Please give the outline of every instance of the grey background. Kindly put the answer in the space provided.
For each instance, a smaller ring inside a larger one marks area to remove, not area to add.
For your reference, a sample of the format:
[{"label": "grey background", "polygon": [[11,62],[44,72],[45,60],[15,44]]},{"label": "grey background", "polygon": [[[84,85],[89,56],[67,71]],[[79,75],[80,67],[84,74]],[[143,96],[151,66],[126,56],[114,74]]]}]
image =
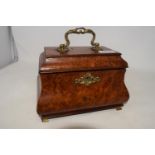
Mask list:
[{"label": "grey background", "polygon": [[14,41],[14,39],[12,35],[12,32],[11,27],[5,26],[0,26],[0,68],[1,68],[13,62],[18,60],[17,51]]}]

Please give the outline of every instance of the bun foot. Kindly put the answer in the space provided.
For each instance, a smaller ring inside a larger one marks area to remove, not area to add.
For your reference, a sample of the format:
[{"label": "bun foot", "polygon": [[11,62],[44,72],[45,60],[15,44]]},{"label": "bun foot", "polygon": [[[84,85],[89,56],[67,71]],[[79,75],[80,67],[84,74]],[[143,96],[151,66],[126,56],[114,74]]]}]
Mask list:
[{"label": "bun foot", "polygon": [[122,110],[122,107],[117,107],[116,110]]},{"label": "bun foot", "polygon": [[49,122],[48,118],[42,118],[42,122],[45,122],[43,123],[48,122]]}]

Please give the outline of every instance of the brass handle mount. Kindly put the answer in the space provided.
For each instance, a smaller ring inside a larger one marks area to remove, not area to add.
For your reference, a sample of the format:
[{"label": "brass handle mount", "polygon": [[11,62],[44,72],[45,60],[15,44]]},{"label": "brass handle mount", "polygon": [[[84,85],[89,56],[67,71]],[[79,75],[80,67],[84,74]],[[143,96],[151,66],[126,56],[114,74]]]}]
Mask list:
[{"label": "brass handle mount", "polygon": [[92,34],[93,38],[92,37],[91,43],[92,47],[91,48],[92,50],[98,52],[96,51],[103,50],[99,43],[95,42],[96,35],[94,31],[90,29],[87,29],[83,27],[79,27],[79,28],[72,29],[67,31],[65,34],[65,39],[66,43],[64,44],[60,44],[58,48],[57,47],[57,51],[61,53],[65,53],[69,51],[69,44],[70,46],[69,36],[68,38],[69,34],[87,34],[85,33],[89,34]]}]

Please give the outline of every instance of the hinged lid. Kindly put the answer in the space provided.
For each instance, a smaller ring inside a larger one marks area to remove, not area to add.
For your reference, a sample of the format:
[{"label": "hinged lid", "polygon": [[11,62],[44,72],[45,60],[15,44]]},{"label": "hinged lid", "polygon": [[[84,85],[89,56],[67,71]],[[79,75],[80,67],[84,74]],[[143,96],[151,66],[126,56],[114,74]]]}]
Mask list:
[{"label": "hinged lid", "polygon": [[56,47],[45,47],[45,51],[41,54],[40,59],[40,67],[39,72],[42,73],[46,73],[63,72],[74,71],[93,70],[113,69],[119,69],[128,67],[127,62],[122,59],[121,57],[121,53],[117,52],[105,47],[101,47],[103,48],[103,51],[100,51],[96,52],[92,51],[90,47],[71,47],[69,52],[65,53],[62,54],[57,51]]},{"label": "hinged lid", "polygon": [[[105,47],[101,46],[100,45],[100,44],[95,42],[95,38],[96,36],[94,32],[90,29],[86,29],[82,27],[83,28],[78,28],[70,30],[65,33],[65,37],[66,43],[64,44],[60,44],[59,48],[53,47],[45,47],[44,52],[41,54],[40,59],[40,65],[39,72],[42,73],[46,73],[65,72],[74,71],[93,70],[114,69],[119,69],[128,67],[126,60],[125,62],[121,57],[121,53],[117,52]],[[87,33],[92,34],[93,37],[91,41],[91,47],[69,47],[70,43],[68,36],[68,35],[73,33],[74,34],[83,34]]]}]

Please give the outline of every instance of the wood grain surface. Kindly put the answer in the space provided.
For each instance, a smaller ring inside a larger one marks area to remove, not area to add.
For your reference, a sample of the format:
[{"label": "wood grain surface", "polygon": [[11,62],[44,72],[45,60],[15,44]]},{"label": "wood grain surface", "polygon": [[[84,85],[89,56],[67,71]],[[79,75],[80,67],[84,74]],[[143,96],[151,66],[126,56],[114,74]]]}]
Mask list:
[{"label": "wood grain surface", "polygon": [[[124,77],[126,69],[128,65],[127,62],[122,59],[120,53],[110,51],[105,54],[95,54],[89,49],[80,47],[82,48],[76,48],[76,54],[68,54],[64,56],[60,55],[57,51],[52,50],[56,48],[46,48],[44,53],[42,53],[40,57],[39,70],[39,81],[38,79],[39,91],[37,109],[38,114],[42,117],[56,117],[90,111],[103,109],[107,107],[118,106],[122,105],[129,99],[129,94],[125,85],[124,81]],[[95,77],[99,77],[101,80],[88,86],[79,84],[75,84],[75,79],[82,77],[87,73],[91,73]],[[84,55],[79,55],[78,51],[82,51],[87,49]]]}]

